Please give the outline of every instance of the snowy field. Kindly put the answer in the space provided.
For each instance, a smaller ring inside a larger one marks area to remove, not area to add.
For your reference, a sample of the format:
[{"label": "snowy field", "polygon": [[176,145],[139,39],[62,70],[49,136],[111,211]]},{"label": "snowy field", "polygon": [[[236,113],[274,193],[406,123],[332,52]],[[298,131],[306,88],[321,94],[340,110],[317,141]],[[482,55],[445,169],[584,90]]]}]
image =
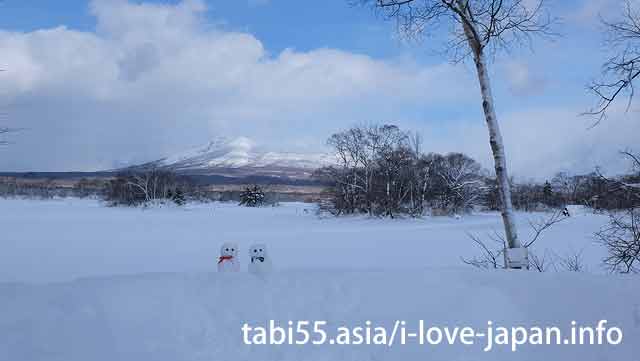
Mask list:
[{"label": "snowy field", "polygon": [[[423,219],[373,219],[365,217],[318,218],[313,204],[285,203],[278,207],[252,209],[240,207],[233,203],[215,203],[151,209],[111,208],[93,200],[66,199],[51,201],[0,200],[0,281],[18,281],[37,282],[66,281],[81,277],[160,272],[208,272],[214,270],[220,246],[225,240],[239,243],[241,260],[246,268],[249,245],[254,242],[267,243],[278,270],[383,270],[465,267],[459,258],[479,255],[467,232],[484,237],[493,230],[502,231],[501,217],[496,213],[471,215],[458,219],[447,217],[427,217]],[[576,211],[573,216],[544,233],[536,245],[538,250],[550,249],[559,256],[581,252],[589,271],[601,274],[600,261],[605,252],[595,241],[592,234],[606,222],[606,217],[594,215],[586,211]],[[549,216],[541,213],[519,213],[518,220],[522,239],[528,239],[531,230],[527,222]]]},{"label": "snowy field", "polygon": [[[640,352],[640,282],[637,276],[608,275],[598,266],[604,251],[591,236],[607,219],[581,210],[543,235],[537,249],[549,249],[559,255],[582,252],[587,273],[479,271],[462,264],[460,258],[478,254],[466,232],[482,235],[501,228],[499,214],[476,214],[457,219],[448,217],[394,220],[359,217],[319,218],[310,204],[287,204],[274,208],[250,209],[218,203],[149,209],[108,208],[96,201],[72,199],[49,201],[0,200],[0,360],[37,361],[138,360],[293,360],[525,360],[636,361]],[[244,345],[240,329],[244,322],[262,326],[271,318],[284,324],[288,320],[326,320],[331,327],[361,325],[367,320],[391,328],[395,320],[407,320],[407,327],[415,329],[420,319],[431,325],[485,327],[488,320],[507,327],[556,326],[566,331],[573,320],[588,326],[603,318],[624,331],[624,342],[618,346],[522,345],[515,354],[507,346],[483,353],[484,344],[427,346],[415,344],[387,346],[289,345],[276,346]],[[267,243],[278,271],[263,280],[247,273],[221,274],[214,272],[221,242],[239,242],[244,269],[248,260],[247,249],[251,242]],[[524,239],[529,231],[527,221],[545,215],[519,213],[518,218]]]}]

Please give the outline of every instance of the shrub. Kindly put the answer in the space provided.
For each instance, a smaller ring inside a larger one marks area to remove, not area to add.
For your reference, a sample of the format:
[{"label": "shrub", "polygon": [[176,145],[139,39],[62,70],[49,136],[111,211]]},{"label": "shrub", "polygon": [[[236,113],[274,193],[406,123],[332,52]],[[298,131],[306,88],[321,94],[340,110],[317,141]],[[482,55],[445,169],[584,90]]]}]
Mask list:
[{"label": "shrub", "polygon": [[257,185],[255,185],[246,188],[240,195],[240,201],[239,205],[249,207],[259,207],[265,204],[265,194],[262,188]]}]

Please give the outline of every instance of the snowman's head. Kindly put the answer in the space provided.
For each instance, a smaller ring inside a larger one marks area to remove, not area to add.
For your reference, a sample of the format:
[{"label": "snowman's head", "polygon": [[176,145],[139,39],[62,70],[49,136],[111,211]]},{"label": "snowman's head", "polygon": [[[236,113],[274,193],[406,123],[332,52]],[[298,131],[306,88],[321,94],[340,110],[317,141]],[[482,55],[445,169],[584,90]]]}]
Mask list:
[{"label": "snowman's head", "polygon": [[237,256],[238,251],[238,247],[236,243],[227,242],[222,245],[220,251],[221,256],[230,256],[236,258]]},{"label": "snowman's head", "polygon": [[249,252],[250,257],[252,263],[259,262],[264,262],[267,257],[267,249],[265,244],[255,244],[250,247]]}]

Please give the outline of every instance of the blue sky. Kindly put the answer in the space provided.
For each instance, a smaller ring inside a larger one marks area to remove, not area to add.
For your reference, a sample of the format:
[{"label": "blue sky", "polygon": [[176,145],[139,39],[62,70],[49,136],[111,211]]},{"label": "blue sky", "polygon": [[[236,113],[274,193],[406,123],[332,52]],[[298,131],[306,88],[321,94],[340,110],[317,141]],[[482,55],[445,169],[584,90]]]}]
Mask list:
[{"label": "blue sky", "polygon": [[[370,11],[358,6],[350,6],[347,0],[313,1],[304,2],[292,0],[246,0],[234,1],[210,0],[206,2],[208,8],[205,15],[212,24],[233,30],[250,32],[262,41],[270,51],[279,52],[286,48],[295,48],[299,50],[310,50],[322,47],[338,48],[378,56],[390,56],[404,50],[392,38],[392,24],[383,22]],[[38,0],[4,0],[1,5],[0,21],[3,29],[18,31],[30,31],[62,25],[79,30],[90,31],[95,29],[96,19],[89,11],[90,0],[68,0],[61,2],[49,2]],[[181,1],[163,1],[151,0],[144,3],[167,4],[176,4]],[[371,36],[372,30],[378,36]]]},{"label": "blue sky", "polygon": [[[489,168],[491,164],[473,68],[468,64],[451,65],[438,51],[441,34],[418,43],[403,41],[392,24],[367,7],[350,6],[347,0],[313,1],[275,0],[141,1],[109,0],[49,2],[30,0],[3,0],[0,7],[0,62],[6,70],[0,88],[10,125],[30,129],[12,136],[14,144],[0,153],[0,170],[90,170],[152,159],[203,143],[216,136],[249,137],[257,148],[311,152],[324,151],[324,140],[333,132],[355,124],[392,122],[423,134],[429,151],[466,151]],[[543,178],[561,170],[581,172],[606,163],[615,172],[626,166],[618,161],[617,151],[633,146],[633,133],[639,131],[634,112],[616,111],[609,123],[588,131],[591,120],[577,115],[593,102],[584,90],[606,56],[597,16],[616,16],[620,2],[615,0],[552,1],[550,11],[560,19],[555,29],[562,36],[552,39],[536,39],[532,48],[519,48],[499,56],[492,65],[492,80],[513,173],[521,177]]]}]

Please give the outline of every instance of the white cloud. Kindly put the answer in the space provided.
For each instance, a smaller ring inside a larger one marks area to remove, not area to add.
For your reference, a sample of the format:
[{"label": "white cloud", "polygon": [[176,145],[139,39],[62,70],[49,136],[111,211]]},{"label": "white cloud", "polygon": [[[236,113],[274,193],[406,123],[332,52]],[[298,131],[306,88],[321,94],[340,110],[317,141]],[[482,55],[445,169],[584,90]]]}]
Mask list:
[{"label": "white cloud", "polygon": [[[520,179],[532,178],[538,180],[550,179],[556,172],[563,171],[579,174],[591,172],[600,166],[606,173],[617,174],[629,171],[629,163],[618,153],[637,144],[637,134],[640,134],[640,124],[634,111],[627,113],[622,106],[612,109],[608,118],[594,127],[594,118],[579,115],[579,110],[556,108],[526,109],[498,114],[505,145],[510,174]],[[423,129],[426,143],[439,152],[460,151],[465,152],[481,162],[489,170],[494,166],[487,138],[487,130],[481,117],[474,121],[467,121],[438,126],[438,130],[431,128]],[[438,136],[446,133],[446,137]]]},{"label": "white cloud", "polygon": [[[445,64],[422,66],[404,58],[380,60],[347,51],[325,48],[303,52],[290,49],[271,55],[258,38],[248,33],[226,31],[210,26],[204,15],[205,9],[203,1],[185,1],[175,5],[136,4],[122,0],[94,0],[90,9],[98,21],[95,33],[61,27],[30,32],[0,32],[0,76],[0,98],[12,126],[28,128],[23,132],[11,134],[14,143],[0,152],[0,170],[87,170],[108,168],[125,163],[145,161],[204,143],[217,136],[247,136],[260,144],[287,150],[317,150],[330,133],[361,122],[394,122],[408,129],[422,130],[427,141],[425,146],[436,151],[466,151],[490,168],[491,158],[473,70]],[[635,143],[632,134],[639,134],[639,123],[631,121],[632,116],[619,114],[608,123],[588,132],[588,121],[576,116],[582,109],[543,108],[538,104],[535,111],[523,109],[500,112],[512,173],[522,176],[544,176],[564,168],[589,171],[596,164],[613,164],[619,150]],[[525,62],[498,64],[495,69],[510,69],[505,75],[496,77],[496,85],[506,81],[516,93],[545,92],[541,80]],[[518,103],[512,99],[501,99],[499,104]]]},{"label": "white cloud", "polygon": [[[566,15],[567,19],[573,22],[584,25],[595,25],[599,24],[601,18],[609,19],[615,19],[623,14],[624,4],[625,0],[583,0],[576,6],[570,6],[570,12]],[[640,4],[640,0],[631,0],[631,5],[637,8]]]},{"label": "white cloud", "polygon": [[[406,61],[385,61],[334,49],[318,49],[303,53],[290,49],[275,55],[269,54],[260,41],[250,34],[212,29],[204,17],[205,6],[202,1],[184,1],[176,5],[135,4],[124,0],[96,0],[91,3],[91,12],[97,19],[97,32],[84,32],[61,27],[25,33],[0,32],[3,72],[0,92],[7,103],[13,121],[29,128],[5,154],[14,155],[0,160],[0,167],[7,169],[94,169],[111,166],[115,162],[139,161],[195,144],[206,142],[207,138],[222,134],[279,139],[273,143],[285,144],[280,137],[292,138],[305,135],[306,129],[319,131],[317,144],[321,144],[328,132],[366,118],[379,116],[392,107],[400,109],[408,105],[457,98],[470,78],[446,65],[423,68]],[[439,84],[451,82],[445,89]]]},{"label": "white cloud", "polygon": [[508,61],[505,67],[506,75],[510,90],[513,94],[522,96],[539,94],[543,92],[547,82],[545,78],[541,75],[533,72],[530,66],[524,62],[516,61]]}]

